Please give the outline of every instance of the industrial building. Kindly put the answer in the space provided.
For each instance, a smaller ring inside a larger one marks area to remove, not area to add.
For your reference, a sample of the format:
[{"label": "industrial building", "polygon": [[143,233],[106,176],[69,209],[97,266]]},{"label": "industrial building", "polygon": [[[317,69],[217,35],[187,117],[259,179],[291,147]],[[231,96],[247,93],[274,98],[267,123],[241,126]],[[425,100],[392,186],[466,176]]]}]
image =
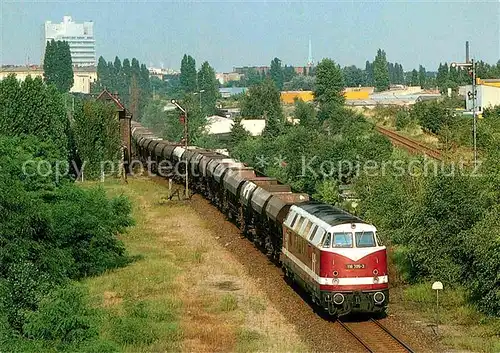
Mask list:
[{"label": "industrial building", "polygon": [[[480,114],[487,108],[490,108],[495,106],[500,105],[500,79],[478,80],[476,87],[477,94],[476,101],[476,112]],[[470,85],[465,87],[466,110],[472,111],[472,103],[471,95],[468,93],[472,92],[472,85]]]},{"label": "industrial building", "polygon": [[[221,138],[229,138],[234,122],[235,120],[228,118],[215,115],[213,116],[207,117],[207,124],[205,128],[205,132],[210,135],[215,135]],[[244,129],[248,131],[252,136],[257,136],[261,135],[265,127],[266,123],[265,119],[242,119],[241,123]]]},{"label": "industrial building", "polygon": [[[74,83],[69,92],[90,94],[91,84],[97,80],[97,73],[95,67],[73,67]],[[9,75],[14,74],[18,80],[24,81],[28,75],[33,78],[40,77],[43,79],[43,68],[36,66],[9,66],[9,67],[0,67],[0,81]]]},{"label": "industrial building", "polygon": [[93,23],[91,21],[80,23],[73,22],[72,17],[70,16],[64,16],[62,23],[53,23],[50,21],[46,21],[43,28],[42,41],[42,55],[41,62],[43,63],[47,41],[55,40],[56,41],[65,41],[69,43],[72,62],[74,66],[82,67],[89,66],[96,66],[96,56]]}]

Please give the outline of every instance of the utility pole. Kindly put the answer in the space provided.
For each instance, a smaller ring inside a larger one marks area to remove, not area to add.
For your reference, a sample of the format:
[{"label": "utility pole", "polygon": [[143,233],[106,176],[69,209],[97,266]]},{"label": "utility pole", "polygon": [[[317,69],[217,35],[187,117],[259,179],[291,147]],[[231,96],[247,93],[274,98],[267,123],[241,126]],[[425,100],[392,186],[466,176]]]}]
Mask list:
[{"label": "utility pole", "polygon": [[477,125],[476,104],[477,95],[476,78],[476,64],[472,58],[471,62],[472,66],[472,99],[473,121],[473,133],[474,155],[474,166],[477,167],[477,143],[476,139],[477,135]]},{"label": "utility pole", "polygon": [[[172,99],[171,102],[173,104],[184,114],[184,146],[186,152],[188,148],[188,117],[187,110],[183,108],[179,105],[175,99]],[[186,199],[189,199],[189,183],[188,172],[189,168],[186,160],[185,181],[185,195]]]},{"label": "utility pole", "polygon": [[472,89],[467,94],[468,99],[472,101],[472,106],[473,128],[473,139],[474,161],[474,167],[477,167],[477,123],[476,104],[477,94],[476,73],[476,69],[477,63],[472,59],[465,63],[458,63],[454,62],[449,66],[454,67],[458,67],[467,68],[471,74],[472,78]]}]

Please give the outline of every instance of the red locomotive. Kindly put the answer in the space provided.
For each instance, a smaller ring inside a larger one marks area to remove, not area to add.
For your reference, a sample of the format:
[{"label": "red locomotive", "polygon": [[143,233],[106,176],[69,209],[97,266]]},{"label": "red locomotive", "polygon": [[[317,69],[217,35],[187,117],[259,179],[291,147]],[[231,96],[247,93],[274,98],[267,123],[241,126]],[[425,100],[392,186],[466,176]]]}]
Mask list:
[{"label": "red locomotive", "polygon": [[283,225],[283,245],[281,259],[286,274],[296,280],[311,294],[313,301],[319,304],[332,315],[340,316],[352,312],[381,312],[385,310],[388,300],[388,281],[386,255],[386,248],[380,244],[376,236],[376,228],[358,218],[332,206],[316,202],[309,202],[292,206]]}]

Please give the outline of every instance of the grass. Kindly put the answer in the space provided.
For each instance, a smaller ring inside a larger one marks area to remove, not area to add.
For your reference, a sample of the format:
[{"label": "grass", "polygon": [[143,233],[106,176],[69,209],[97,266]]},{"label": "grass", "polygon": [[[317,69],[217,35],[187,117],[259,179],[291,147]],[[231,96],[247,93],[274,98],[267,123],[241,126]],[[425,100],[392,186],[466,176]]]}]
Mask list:
[{"label": "grass", "polygon": [[[306,351],[305,347],[291,325],[275,310],[270,307],[268,301],[259,291],[245,273],[244,269],[225,248],[217,243],[215,234],[192,208],[185,201],[160,201],[166,199],[167,188],[146,178],[130,178],[127,185],[117,180],[108,180],[102,185],[110,196],[124,193],[132,200],[135,225],[121,237],[129,254],[135,257],[136,261],[126,267],[83,281],[89,290],[93,306],[97,307],[102,314],[101,342],[94,347],[89,347],[89,351],[158,352],[195,352],[245,352]],[[86,187],[96,183],[86,183]],[[281,337],[287,337],[286,343]]]},{"label": "grass", "polygon": [[236,352],[256,352],[260,351],[260,348],[265,340],[265,338],[262,334],[257,331],[247,328],[243,328],[238,331],[237,335],[237,339]]},{"label": "grass", "polygon": [[236,310],[238,307],[238,302],[236,296],[231,294],[225,294],[220,298],[217,309],[221,312],[228,312]]},{"label": "grass", "polygon": [[[440,339],[442,343],[454,349],[476,352],[500,352],[500,318],[489,317],[481,313],[467,302],[466,298],[467,294],[463,288],[445,288],[439,294],[439,327]],[[396,301],[401,304],[407,312],[416,314],[413,318],[419,317],[428,325],[435,325],[437,319],[436,294],[431,288],[431,283],[422,283],[409,286],[394,288],[391,293]]]}]

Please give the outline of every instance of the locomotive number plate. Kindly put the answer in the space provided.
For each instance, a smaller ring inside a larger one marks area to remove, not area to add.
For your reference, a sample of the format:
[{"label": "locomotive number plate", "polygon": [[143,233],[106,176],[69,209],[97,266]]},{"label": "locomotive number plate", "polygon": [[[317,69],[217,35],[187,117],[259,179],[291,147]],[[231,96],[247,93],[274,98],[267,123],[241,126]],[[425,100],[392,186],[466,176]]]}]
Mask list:
[{"label": "locomotive number plate", "polygon": [[346,268],[349,269],[363,269],[365,268],[365,264],[346,264]]}]

